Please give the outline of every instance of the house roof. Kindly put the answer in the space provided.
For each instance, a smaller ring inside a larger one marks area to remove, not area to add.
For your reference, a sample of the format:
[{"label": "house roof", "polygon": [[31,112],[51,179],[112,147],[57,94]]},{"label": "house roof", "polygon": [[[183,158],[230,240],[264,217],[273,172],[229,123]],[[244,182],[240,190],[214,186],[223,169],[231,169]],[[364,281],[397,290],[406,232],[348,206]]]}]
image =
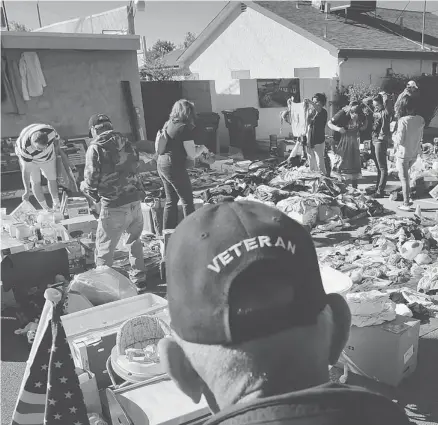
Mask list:
[{"label": "house roof", "polygon": [[[337,13],[330,13],[327,20],[324,14],[311,5],[311,1],[258,1],[230,2],[215,18],[198,37],[191,46],[179,56],[178,63],[187,65],[191,63],[244,11],[246,6],[257,11],[305,37],[328,50],[331,54],[337,57],[354,57],[365,58],[369,57],[402,58],[416,57],[425,58],[438,58],[438,15],[426,12],[425,49],[421,49],[422,24],[423,12],[405,11],[393,9],[377,8],[375,12],[350,14],[347,19]],[[400,19],[403,15],[403,27],[400,26]]]},{"label": "house roof", "polygon": [[[386,51],[409,53],[407,52],[430,53],[430,51],[421,49],[421,39],[423,12],[405,11],[391,9],[377,8],[375,12],[351,14],[347,19],[338,14],[330,13],[327,20],[324,14],[307,2],[298,2],[298,9],[297,2],[281,1],[256,1],[254,4],[267,11],[272,13],[306,31],[315,37],[331,45],[340,51],[346,53],[358,53]],[[436,50],[438,55],[438,17],[431,13],[426,13],[425,44],[426,48]],[[403,16],[403,27],[400,26],[400,16]]]},{"label": "house roof", "polygon": [[174,49],[174,50],[168,53],[162,57],[163,63],[164,66],[169,67],[179,67],[178,58],[182,55],[185,50],[186,49]]}]

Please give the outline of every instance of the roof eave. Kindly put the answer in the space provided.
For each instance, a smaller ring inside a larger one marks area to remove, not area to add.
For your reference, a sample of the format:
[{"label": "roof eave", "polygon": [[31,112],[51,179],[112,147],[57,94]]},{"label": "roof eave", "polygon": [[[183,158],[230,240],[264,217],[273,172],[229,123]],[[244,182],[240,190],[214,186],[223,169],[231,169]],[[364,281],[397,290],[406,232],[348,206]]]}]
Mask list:
[{"label": "roof eave", "polygon": [[189,67],[202,53],[204,47],[211,38],[217,33],[221,26],[228,23],[228,25],[232,22],[240,15],[241,3],[232,1],[229,1],[227,4],[194,41],[177,59],[178,64],[183,67]]},{"label": "roof eave", "polygon": [[372,58],[407,59],[438,59],[438,52],[436,51],[425,50],[421,51],[402,51],[384,50],[362,49],[340,49],[338,56],[341,58]]}]

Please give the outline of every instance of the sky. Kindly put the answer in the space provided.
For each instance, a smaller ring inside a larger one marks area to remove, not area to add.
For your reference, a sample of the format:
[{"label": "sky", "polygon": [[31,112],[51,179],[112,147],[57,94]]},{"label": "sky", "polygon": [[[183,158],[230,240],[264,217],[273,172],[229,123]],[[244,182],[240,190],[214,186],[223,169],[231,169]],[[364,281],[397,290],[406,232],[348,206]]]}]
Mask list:
[{"label": "sky", "polygon": [[[222,1],[164,1],[146,1],[146,8],[144,12],[137,12],[135,19],[136,34],[145,36],[147,45],[151,46],[157,39],[168,40],[176,44],[182,43],[185,34],[189,31],[199,35],[203,30],[228,2]],[[58,22],[102,12],[129,4],[129,1],[110,1],[106,0],[98,1],[82,0],[84,1],[39,1],[40,14],[43,26]],[[9,21],[17,21],[32,29],[39,28],[36,4],[36,0],[29,1],[5,0],[5,5]],[[423,10],[424,1],[420,0],[409,1],[378,1],[378,6],[403,10],[407,4],[406,10]],[[426,4],[428,12],[438,12],[438,0],[428,0]]]}]

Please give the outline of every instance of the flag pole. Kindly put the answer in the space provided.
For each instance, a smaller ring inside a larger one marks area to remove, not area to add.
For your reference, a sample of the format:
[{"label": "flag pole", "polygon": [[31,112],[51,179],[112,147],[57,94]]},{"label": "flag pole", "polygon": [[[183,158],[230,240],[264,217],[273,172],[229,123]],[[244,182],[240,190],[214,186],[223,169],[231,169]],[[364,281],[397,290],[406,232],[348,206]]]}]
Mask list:
[{"label": "flag pole", "polygon": [[41,29],[42,26],[40,12],[39,5],[39,1],[37,0],[36,5],[38,15],[39,25]]},{"label": "flag pole", "polygon": [[422,48],[424,51],[424,46],[425,30],[426,6],[426,0],[424,0],[423,15],[423,19],[422,36]]},{"label": "flag pole", "polygon": [[5,4],[6,3],[2,0],[2,7],[5,20],[6,26],[8,31],[10,31],[9,23],[8,21],[6,9]]}]

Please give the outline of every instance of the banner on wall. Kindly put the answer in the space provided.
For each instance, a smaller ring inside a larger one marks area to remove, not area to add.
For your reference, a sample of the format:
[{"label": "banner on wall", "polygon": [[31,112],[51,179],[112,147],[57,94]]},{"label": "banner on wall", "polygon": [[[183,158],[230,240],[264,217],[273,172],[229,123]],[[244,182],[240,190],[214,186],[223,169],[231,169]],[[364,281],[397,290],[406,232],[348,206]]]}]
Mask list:
[{"label": "banner on wall", "polygon": [[294,102],[300,102],[300,84],[298,78],[293,78],[289,79],[257,79],[257,85],[259,104],[259,108],[270,108],[287,107],[287,101],[292,95],[294,98]]}]

